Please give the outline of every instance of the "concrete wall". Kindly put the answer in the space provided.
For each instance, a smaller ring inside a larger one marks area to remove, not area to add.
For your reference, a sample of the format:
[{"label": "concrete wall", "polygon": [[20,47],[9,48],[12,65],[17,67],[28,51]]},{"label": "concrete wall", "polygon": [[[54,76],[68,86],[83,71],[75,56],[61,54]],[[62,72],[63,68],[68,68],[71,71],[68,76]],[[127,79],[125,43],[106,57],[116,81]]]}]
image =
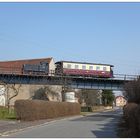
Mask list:
[{"label": "concrete wall", "polygon": [[38,89],[44,89],[44,87],[48,87],[47,88],[45,92],[45,95],[48,97],[49,101],[62,101],[61,93],[62,89],[62,87],[60,86],[49,86],[45,85],[47,86],[41,85],[20,85],[18,84],[14,85],[8,85],[6,88],[5,94],[6,106],[7,104],[7,98],[9,98],[16,94],[15,89],[14,91],[14,87],[17,91],[19,87],[19,91],[18,95],[11,99],[10,104],[10,105],[14,105],[14,102],[19,99],[30,99],[32,100],[35,94],[36,93],[38,93],[36,92],[40,90]]}]

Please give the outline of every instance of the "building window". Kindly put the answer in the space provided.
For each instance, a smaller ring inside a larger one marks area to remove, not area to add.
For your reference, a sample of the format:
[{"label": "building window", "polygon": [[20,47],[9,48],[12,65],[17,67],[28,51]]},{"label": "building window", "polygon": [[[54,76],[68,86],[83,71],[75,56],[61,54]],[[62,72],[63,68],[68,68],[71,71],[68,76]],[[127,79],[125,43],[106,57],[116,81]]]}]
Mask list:
[{"label": "building window", "polygon": [[106,67],[103,67],[103,71],[106,71],[107,70]]},{"label": "building window", "polygon": [[71,69],[71,64],[67,64],[67,68],[70,69]]},{"label": "building window", "polygon": [[98,66],[97,65],[96,70],[100,70],[100,67]]},{"label": "building window", "polygon": [[86,66],[84,65],[82,65],[82,69],[85,70],[86,70]]},{"label": "building window", "polygon": [[89,70],[93,70],[93,66],[89,66]]},{"label": "building window", "polygon": [[75,69],[79,69],[79,65],[75,65]]}]

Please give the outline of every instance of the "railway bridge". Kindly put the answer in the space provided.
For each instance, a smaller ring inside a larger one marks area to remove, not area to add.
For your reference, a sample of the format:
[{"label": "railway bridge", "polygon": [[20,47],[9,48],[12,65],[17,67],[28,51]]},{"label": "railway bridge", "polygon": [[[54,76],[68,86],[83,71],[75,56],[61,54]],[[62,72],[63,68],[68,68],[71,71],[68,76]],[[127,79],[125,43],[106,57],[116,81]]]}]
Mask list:
[{"label": "railway bridge", "polygon": [[0,81],[1,83],[12,84],[24,84],[49,85],[61,85],[65,87],[68,87],[76,89],[102,89],[119,90],[123,90],[123,88],[124,84],[137,78],[139,76],[135,75],[132,75],[116,74],[115,73],[114,78],[98,78],[88,77],[70,76],[60,76],[56,75],[54,76],[53,74],[48,76],[40,75],[25,75],[11,74],[7,74],[1,73],[0,76]]}]

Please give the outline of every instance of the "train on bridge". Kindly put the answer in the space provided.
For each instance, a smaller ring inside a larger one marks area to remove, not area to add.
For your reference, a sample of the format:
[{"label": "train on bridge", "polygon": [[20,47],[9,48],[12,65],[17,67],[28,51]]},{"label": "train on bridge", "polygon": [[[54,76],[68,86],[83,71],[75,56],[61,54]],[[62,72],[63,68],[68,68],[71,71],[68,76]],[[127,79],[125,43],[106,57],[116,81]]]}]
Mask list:
[{"label": "train on bridge", "polygon": [[[106,78],[112,78],[113,76],[113,67],[115,66],[108,64],[91,63],[83,62],[64,61],[59,61],[53,64],[53,63],[50,65],[52,58],[48,59],[34,59],[26,61],[25,60],[15,61],[0,62],[0,73],[10,74],[27,75],[41,75],[45,76],[46,75],[50,75],[50,74],[55,76],[56,75],[81,76],[95,77]],[[53,67],[52,69],[52,65],[54,65]]]},{"label": "train on bridge", "polygon": [[113,76],[113,65],[105,64],[92,63],[80,62],[64,61],[60,61],[55,63],[56,66],[55,73],[59,75],[65,75],[80,76],[97,77],[112,78]]}]

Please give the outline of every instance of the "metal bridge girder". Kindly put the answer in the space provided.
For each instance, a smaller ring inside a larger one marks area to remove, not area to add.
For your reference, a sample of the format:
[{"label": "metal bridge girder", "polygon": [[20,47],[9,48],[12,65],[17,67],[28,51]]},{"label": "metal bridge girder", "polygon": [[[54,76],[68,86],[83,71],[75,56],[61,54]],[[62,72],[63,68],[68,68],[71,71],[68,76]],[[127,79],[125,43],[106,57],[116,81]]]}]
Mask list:
[{"label": "metal bridge girder", "polygon": [[94,89],[105,89],[118,90],[122,90],[123,88],[124,83],[131,81],[129,80],[115,79],[99,78],[83,77],[65,76],[47,76],[25,75],[20,75],[0,74],[0,81],[4,82],[8,84],[31,84],[52,85],[67,85],[73,88]]}]

